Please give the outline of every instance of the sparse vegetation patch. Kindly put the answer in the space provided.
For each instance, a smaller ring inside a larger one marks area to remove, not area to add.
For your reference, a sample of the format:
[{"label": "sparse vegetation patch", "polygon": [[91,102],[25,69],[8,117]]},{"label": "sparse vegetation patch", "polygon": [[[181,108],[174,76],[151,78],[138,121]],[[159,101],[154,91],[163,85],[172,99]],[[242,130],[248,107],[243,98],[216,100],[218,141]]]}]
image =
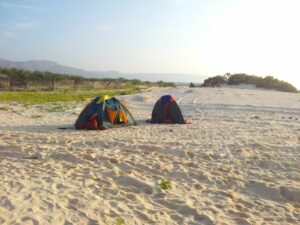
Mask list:
[{"label": "sparse vegetation patch", "polygon": [[125,220],[121,217],[117,217],[116,219],[116,223],[114,224],[119,225],[125,225]]},{"label": "sparse vegetation patch", "polygon": [[279,80],[271,76],[267,76],[264,78],[252,75],[242,74],[230,74],[228,73],[223,76],[215,76],[204,80],[204,83],[200,86],[205,87],[218,87],[224,84],[233,85],[246,84],[250,84],[254,85],[259,88],[272,89],[285,92],[298,92],[298,91],[294,86],[287,82]]},{"label": "sparse vegetation patch", "polygon": [[159,183],[160,188],[164,190],[167,190],[171,189],[171,181],[166,179],[162,179]]},{"label": "sparse vegetation patch", "polygon": [[[117,89],[117,88],[97,90],[83,91],[63,91],[65,92],[57,91],[50,91],[52,92],[46,91],[39,92],[25,91],[4,91],[0,92],[0,101],[5,102],[15,102],[22,103],[26,105],[37,103],[57,102],[74,101],[84,101],[90,98],[94,98],[95,96],[108,95],[113,95],[111,96],[120,95],[131,94],[135,93],[140,92],[146,88],[141,88],[135,87],[137,88],[123,88]],[[61,107],[55,107],[54,110],[61,110]]]}]

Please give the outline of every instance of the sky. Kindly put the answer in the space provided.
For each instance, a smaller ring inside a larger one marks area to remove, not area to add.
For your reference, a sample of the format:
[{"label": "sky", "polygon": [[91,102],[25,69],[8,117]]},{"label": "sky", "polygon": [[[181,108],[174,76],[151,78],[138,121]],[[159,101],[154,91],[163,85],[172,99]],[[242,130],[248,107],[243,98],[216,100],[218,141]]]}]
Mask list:
[{"label": "sky", "polygon": [[0,0],[0,58],[20,61],[33,59],[40,60],[50,60],[66,65],[87,70],[109,71],[114,70],[125,73],[179,73],[209,76],[222,75],[226,73],[244,73],[261,76],[271,75],[279,79],[290,82],[300,89],[300,67],[299,63],[300,47],[300,31],[299,27],[300,17],[300,0],[91,0],[87,1],[77,0],[53,0],[49,1],[35,0]]}]

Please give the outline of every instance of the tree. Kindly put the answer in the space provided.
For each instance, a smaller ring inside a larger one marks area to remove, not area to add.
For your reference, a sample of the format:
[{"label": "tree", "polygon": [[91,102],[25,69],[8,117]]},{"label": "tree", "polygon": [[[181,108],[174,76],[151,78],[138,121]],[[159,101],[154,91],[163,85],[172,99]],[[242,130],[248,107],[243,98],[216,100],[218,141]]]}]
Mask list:
[{"label": "tree", "polygon": [[217,87],[223,85],[221,84],[226,84],[227,82],[224,76],[217,76],[209,78],[203,81],[205,82],[201,85],[204,87]]},{"label": "tree", "polygon": [[191,88],[193,88],[197,86],[191,82],[189,86]]}]

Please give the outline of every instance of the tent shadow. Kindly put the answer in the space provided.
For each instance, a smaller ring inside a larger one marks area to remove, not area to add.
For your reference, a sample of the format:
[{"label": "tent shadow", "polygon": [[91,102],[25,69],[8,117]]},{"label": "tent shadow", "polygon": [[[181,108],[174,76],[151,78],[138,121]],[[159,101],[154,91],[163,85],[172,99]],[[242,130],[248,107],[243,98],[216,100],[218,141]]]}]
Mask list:
[{"label": "tent shadow", "polygon": [[[2,131],[19,132],[51,132],[49,133],[56,132],[65,132],[76,131],[74,125],[70,124],[56,124],[52,125],[46,124],[47,125],[41,124],[39,125],[26,125],[6,126],[0,126],[0,130]],[[147,120],[145,119],[141,119],[139,120],[135,120],[137,125],[135,126],[149,126],[154,125],[145,121]]]},{"label": "tent shadow", "polygon": [[140,120],[135,120],[138,127],[139,126],[148,126],[153,124],[147,122],[147,119],[138,119]]},{"label": "tent shadow", "polygon": [[[66,131],[75,130],[74,126],[70,124],[60,124],[50,125],[46,125],[40,124],[42,125],[29,125],[5,126],[0,126],[0,130],[3,131],[7,131],[26,132],[49,132],[58,131],[62,132]],[[59,129],[62,128],[64,129]]]}]

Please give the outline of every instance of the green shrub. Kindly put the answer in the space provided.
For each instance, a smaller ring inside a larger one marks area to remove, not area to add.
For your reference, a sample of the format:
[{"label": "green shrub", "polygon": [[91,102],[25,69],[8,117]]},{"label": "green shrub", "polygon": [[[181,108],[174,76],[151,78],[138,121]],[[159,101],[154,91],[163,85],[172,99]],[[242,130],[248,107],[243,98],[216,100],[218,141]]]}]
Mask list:
[{"label": "green shrub", "polygon": [[160,188],[164,190],[172,189],[171,188],[171,181],[170,180],[162,179],[159,184]]},{"label": "green shrub", "polygon": [[116,219],[116,223],[114,224],[119,225],[125,225],[125,220],[121,217],[117,217]]},{"label": "green shrub", "polygon": [[35,118],[34,119],[38,118],[42,118],[42,115],[37,114],[33,114],[32,116],[31,114],[31,118]]},{"label": "green shrub", "polygon": [[[74,87],[79,86],[78,84],[86,82],[100,81],[107,86],[114,87],[114,88],[121,87],[125,84],[129,84],[135,86],[140,85],[149,86],[172,87],[176,85],[171,82],[158,81],[158,82],[141,81],[137,79],[128,79],[120,77],[118,78],[100,78],[102,79],[91,78],[91,79],[76,75],[56,73],[52,72],[42,71],[30,71],[21,69],[13,68],[4,68],[0,67],[0,74],[5,74],[9,76],[11,80],[12,88],[24,89],[28,88],[28,84],[33,82],[36,86],[31,89],[41,89],[49,91],[50,90],[55,90],[57,89],[56,85],[55,85],[57,81],[63,81],[70,80],[74,81]],[[42,85],[43,82],[47,82],[48,86],[46,87]]]},{"label": "green shrub", "polygon": [[205,80],[201,87],[218,87],[222,85],[223,84],[233,85],[246,84],[251,84],[256,86],[256,87],[268,89],[274,89],[279,91],[288,92],[298,92],[298,91],[294,86],[287,82],[279,80],[271,76],[267,76],[264,78],[252,75],[248,75],[244,73],[234,74],[233,74],[228,73],[223,76],[216,76],[209,78]]},{"label": "green shrub", "polygon": [[222,76],[216,76],[214,77],[209,78],[203,81],[205,82],[200,86],[205,87],[218,87],[222,85],[222,84],[226,84],[227,80],[226,81],[226,77]]},{"label": "green shrub", "polygon": [[234,74],[230,76],[229,76],[228,80],[228,84],[231,85],[246,84],[250,84],[257,85],[261,83],[262,83],[263,78],[256,76],[244,74]]},{"label": "green shrub", "polygon": [[287,82],[279,80],[271,76],[267,76],[264,78],[252,75],[242,74],[234,74],[228,77],[228,83],[229,85],[248,84],[252,84],[256,86],[257,87],[269,89],[274,89],[279,91],[290,92],[297,92],[297,89],[292,85]]},{"label": "green shrub", "polygon": [[3,111],[8,111],[10,109],[8,107],[0,106],[0,110]]},{"label": "green shrub", "polygon": [[159,80],[161,81],[157,81],[156,84],[155,82],[156,86],[161,87],[175,87],[176,86],[175,83],[171,82],[166,82]]},{"label": "green shrub", "polygon": [[189,86],[191,88],[193,88],[197,86],[195,84],[191,82]]}]

